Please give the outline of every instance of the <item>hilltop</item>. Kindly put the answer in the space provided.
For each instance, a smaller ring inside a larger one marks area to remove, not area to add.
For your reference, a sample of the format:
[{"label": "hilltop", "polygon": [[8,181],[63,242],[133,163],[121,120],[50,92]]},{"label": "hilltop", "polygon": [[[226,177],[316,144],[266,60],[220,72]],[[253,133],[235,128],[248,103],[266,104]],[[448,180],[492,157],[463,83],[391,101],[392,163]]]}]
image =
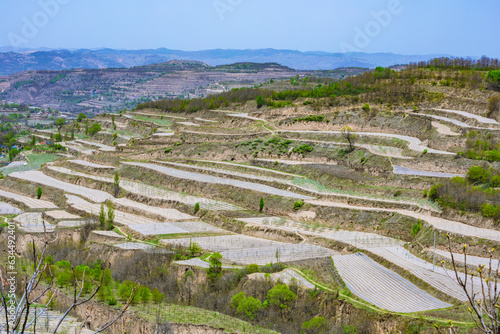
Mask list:
[{"label": "hilltop", "polygon": [[71,51],[67,50],[23,50],[13,53],[11,48],[0,48],[7,51],[0,54],[0,75],[6,75],[29,70],[61,70],[77,68],[91,69],[114,68],[127,68],[165,62],[176,59],[197,60],[213,66],[242,62],[265,63],[277,63],[298,70],[331,70],[342,67],[360,67],[373,68],[377,66],[389,66],[431,59],[439,55],[404,55],[389,53],[375,53],[371,54],[359,52],[343,53],[313,52],[303,52],[292,50],[261,49],[253,50],[225,50],[221,49],[198,51],[190,51],[170,50],[165,48],[145,50],[120,50],[108,49],[92,50],[84,49]]}]

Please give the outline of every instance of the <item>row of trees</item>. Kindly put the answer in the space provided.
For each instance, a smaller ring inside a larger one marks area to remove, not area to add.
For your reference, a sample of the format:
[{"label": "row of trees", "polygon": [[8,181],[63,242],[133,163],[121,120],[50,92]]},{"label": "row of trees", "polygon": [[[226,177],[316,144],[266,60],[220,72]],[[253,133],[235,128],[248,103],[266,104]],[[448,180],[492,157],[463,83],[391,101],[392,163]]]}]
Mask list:
[{"label": "row of trees", "polygon": [[459,57],[442,57],[431,59],[426,61],[414,62],[409,64],[407,68],[422,68],[441,69],[464,70],[469,70],[473,69],[480,70],[493,70],[500,69],[500,60],[496,58],[491,58],[483,56],[479,59],[475,60],[475,59]]}]

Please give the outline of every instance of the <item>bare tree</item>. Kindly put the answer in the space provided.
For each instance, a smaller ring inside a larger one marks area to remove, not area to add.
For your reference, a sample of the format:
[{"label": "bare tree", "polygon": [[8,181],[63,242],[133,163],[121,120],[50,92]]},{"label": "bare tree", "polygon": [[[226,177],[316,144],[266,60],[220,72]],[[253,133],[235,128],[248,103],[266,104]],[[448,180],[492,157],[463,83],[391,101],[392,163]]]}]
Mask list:
[{"label": "bare tree", "polygon": [[349,145],[349,150],[351,153],[354,149],[354,146],[357,140],[357,135],[353,130],[352,128],[347,126],[348,127],[344,127],[340,130],[343,137],[348,141]]},{"label": "bare tree", "polygon": [[[40,253],[38,255],[34,242],[32,243],[33,273],[30,275],[26,275],[23,281],[23,286],[20,293],[13,290],[11,282],[12,277],[7,278],[7,266],[4,268],[0,268],[0,297],[1,301],[0,310],[0,332],[10,334],[16,334],[34,331],[37,321],[44,313],[48,312],[49,306],[57,296],[57,292],[53,288],[53,282],[54,278],[49,265],[46,263],[47,253],[47,247],[58,239],[49,240],[45,232],[45,239]],[[63,313],[52,333],[56,333],[64,320],[72,310],[91,301],[91,306],[87,312],[86,321],[92,312],[95,301],[95,297],[102,284],[102,277],[98,283],[90,277],[87,279],[84,271],[81,280],[78,279],[73,267],[73,272],[74,282],[73,301],[69,308]],[[114,318],[97,327],[96,333],[101,332],[115,323],[124,313],[128,309],[136,291],[133,289],[131,295],[119,314]],[[84,297],[84,287],[86,280],[90,280],[94,286],[94,291]],[[43,275],[48,275],[48,284],[41,283]],[[41,311],[36,313],[36,306],[42,304]],[[35,307],[35,313],[30,315],[30,311]]]},{"label": "bare tree", "polygon": [[[479,265],[476,270],[471,270],[467,262],[467,245],[462,245],[463,263],[458,262],[452,248],[452,237],[447,233],[448,241],[448,246],[456,282],[463,290],[468,300],[469,305],[468,310],[476,326],[483,332],[489,334],[500,334],[500,329],[499,308],[498,301],[500,297],[499,283],[498,281],[499,277],[500,261],[494,261],[493,256],[494,249],[489,250],[489,258],[484,260],[488,263],[488,267],[484,264]],[[480,288],[473,289],[475,284],[472,284],[474,280],[480,282]],[[451,325],[449,333],[458,333],[458,330]],[[437,326],[436,327],[439,333],[444,333]],[[497,263],[495,267],[494,262]]]}]

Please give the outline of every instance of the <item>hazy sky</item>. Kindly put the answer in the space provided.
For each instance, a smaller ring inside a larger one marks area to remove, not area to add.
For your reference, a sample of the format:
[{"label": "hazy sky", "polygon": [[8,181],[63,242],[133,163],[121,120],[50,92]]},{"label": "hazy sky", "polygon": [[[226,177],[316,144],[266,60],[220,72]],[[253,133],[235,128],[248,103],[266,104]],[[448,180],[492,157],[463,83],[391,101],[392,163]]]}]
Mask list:
[{"label": "hazy sky", "polygon": [[450,54],[458,56],[481,56],[500,57],[500,36],[498,22],[500,10],[500,1],[496,0],[398,0],[167,0],[0,0],[2,17],[0,21],[0,46],[71,48],[98,48],[102,47],[128,49],[161,48],[186,50],[225,49],[251,49],[266,48],[337,52],[343,51],[390,52],[405,54]]}]

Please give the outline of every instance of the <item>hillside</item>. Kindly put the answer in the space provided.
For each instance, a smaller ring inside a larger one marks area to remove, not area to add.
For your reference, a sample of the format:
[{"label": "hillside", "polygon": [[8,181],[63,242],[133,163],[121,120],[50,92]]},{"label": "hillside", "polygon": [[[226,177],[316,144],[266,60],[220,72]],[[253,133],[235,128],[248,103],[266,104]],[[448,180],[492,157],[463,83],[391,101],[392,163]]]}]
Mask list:
[{"label": "hillside", "polygon": [[94,69],[80,69],[60,71],[25,71],[0,78],[0,98],[4,101],[8,101],[72,112],[87,112],[116,111],[126,108],[133,108],[137,103],[164,98],[187,97],[201,97],[239,87],[250,87],[261,84],[272,79],[281,79],[308,75],[325,76],[334,78],[361,73],[363,69],[354,68],[329,71],[298,71],[273,63],[260,64],[252,63],[239,63],[231,65],[210,66],[198,61],[173,60],[168,62],[128,68]]}]

